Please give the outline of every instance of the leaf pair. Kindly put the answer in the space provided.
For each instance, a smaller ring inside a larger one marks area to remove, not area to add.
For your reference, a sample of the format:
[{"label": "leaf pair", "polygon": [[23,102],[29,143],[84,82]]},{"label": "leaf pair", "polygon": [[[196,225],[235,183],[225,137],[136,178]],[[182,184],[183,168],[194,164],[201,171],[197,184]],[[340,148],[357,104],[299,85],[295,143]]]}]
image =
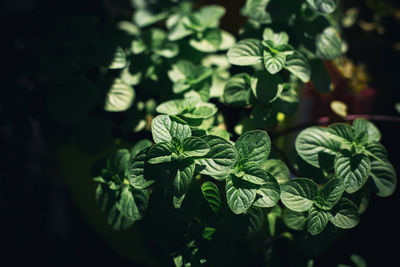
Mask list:
[{"label": "leaf pair", "polygon": [[94,180],[99,183],[96,190],[96,199],[99,203],[102,211],[108,211],[108,223],[116,230],[124,230],[128,228],[136,221],[141,219],[145,210],[147,209],[149,196],[147,190],[138,189],[131,186],[128,180],[128,173],[131,156],[128,150],[124,149],[120,149],[108,158],[107,163],[107,169],[102,171],[102,176],[94,178]]},{"label": "leaf pair", "polygon": [[379,143],[381,135],[379,131],[372,123],[362,119],[356,119],[351,127],[345,124],[336,124],[332,125],[327,128],[317,127],[311,127],[301,132],[298,136],[295,144],[297,152],[301,158],[314,167],[321,168],[328,170],[334,169],[336,176],[344,181],[344,190],[350,194],[359,190],[367,181],[369,177],[372,177],[373,189],[379,196],[388,196],[392,194],[396,186],[396,175],[392,166],[387,159],[387,154],[385,148]]},{"label": "leaf pair", "polygon": [[187,97],[189,98],[170,100],[161,104],[157,106],[156,111],[159,113],[170,115],[180,116],[187,119],[206,119],[212,117],[218,111],[215,105],[211,103],[207,103],[201,102],[198,98],[194,97]]},{"label": "leaf pair", "polygon": [[340,179],[331,179],[319,189],[316,183],[309,179],[305,178],[295,178],[281,186],[281,199],[283,203],[290,211],[285,212],[283,218],[288,227],[297,230],[301,230],[306,222],[307,231],[313,235],[316,235],[323,231],[326,225],[329,221],[339,228],[347,229],[355,227],[359,221],[359,216],[357,207],[349,200],[345,198],[341,198],[344,191],[343,181]]},{"label": "leaf pair", "polygon": [[198,65],[186,60],[179,60],[176,64],[172,65],[172,69],[168,71],[168,75],[171,81],[174,83],[173,88],[173,92],[177,94],[183,93],[192,90],[198,93],[203,101],[208,101],[210,93],[212,70],[213,69],[199,65]]},{"label": "leaf pair", "polygon": [[267,161],[271,147],[269,136],[266,132],[257,130],[248,132],[239,137],[235,144],[235,148],[238,155],[238,160],[235,167],[226,178],[226,195],[228,204],[231,210],[236,214],[240,214],[246,211],[252,205],[259,207],[271,207],[275,205],[279,199],[280,189],[279,185],[275,177],[265,171],[261,166]]},{"label": "leaf pair", "polygon": [[167,27],[169,30],[169,40],[179,40],[188,36],[190,36],[189,44],[195,49],[202,52],[216,52],[220,50],[226,50],[235,43],[235,38],[229,33],[219,29],[219,21],[225,13],[225,9],[223,7],[215,5],[207,5],[194,12],[186,12],[186,10],[182,10],[180,14],[178,13],[171,16],[167,21]]},{"label": "leaf pair", "polygon": [[243,39],[230,48],[227,55],[228,59],[231,64],[242,66],[254,65],[263,63],[267,71],[272,74],[276,74],[284,68],[304,82],[308,82],[310,78],[311,73],[309,64],[306,58],[301,53],[294,50],[288,43],[289,37],[285,32],[275,33],[269,28],[265,28],[262,41],[255,39]]}]

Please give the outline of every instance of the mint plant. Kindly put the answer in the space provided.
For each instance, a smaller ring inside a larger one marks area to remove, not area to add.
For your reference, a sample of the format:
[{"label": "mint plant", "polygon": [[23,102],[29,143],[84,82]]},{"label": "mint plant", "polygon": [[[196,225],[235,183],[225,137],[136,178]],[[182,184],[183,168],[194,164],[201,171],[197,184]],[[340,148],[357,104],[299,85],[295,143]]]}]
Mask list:
[{"label": "mint plant", "polygon": [[[306,247],[313,251],[328,249],[324,246],[358,225],[371,195],[387,197],[394,193],[397,182],[396,173],[381,142],[381,133],[372,122],[361,118],[332,117],[330,125],[303,127],[288,150],[280,136],[295,121],[304,85],[315,88],[320,93],[331,91],[328,70],[323,66],[345,54],[347,45],[340,34],[338,0],[303,1],[277,0],[247,0],[239,13],[248,19],[234,36],[221,28],[220,21],[229,10],[217,5],[196,6],[190,1],[155,1],[132,1],[135,9],[132,20],[117,23],[123,37],[115,47],[112,59],[100,68],[110,86],[98,93],[85,78],[76,83],[94,97],[83,97],[85,105],[64,116],[62,105],[51,104],[55,118],[71,123],[78,121],[98,103],[89,99],[102,96],[101,109],[108,121],[121,113],[118,137],[123,139],[132,132],[139,133],[143,139],[135,138],[131,150],[126,145],[112,153],[94,180],[97,184],[96,197],[102,211],[107,212],[108,223],[116,230],[138,229],[148,238],[157,240],[154,245],[162,255],[160,265],[191,266],[201,265],[220,266],[244,262],[256,267],[262,262],[267,266],[312,266],[315,253],[300,253]],[[277,260],[284,251],[299,251],[290,260]],[[62,89],[66,97],[73,97],[69,90]],[[59,99],[51,93],[49,97]]]}]

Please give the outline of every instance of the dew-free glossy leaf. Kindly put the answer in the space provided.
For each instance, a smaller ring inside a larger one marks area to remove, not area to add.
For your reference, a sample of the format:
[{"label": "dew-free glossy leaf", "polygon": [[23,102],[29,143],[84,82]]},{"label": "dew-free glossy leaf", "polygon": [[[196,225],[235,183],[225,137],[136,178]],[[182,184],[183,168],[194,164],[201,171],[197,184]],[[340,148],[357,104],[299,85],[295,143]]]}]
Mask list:
[{"label": "dew-free glossy leaf", "polygon": [[331,210],[337,203],[340,199],[344,191],[344,187],[342,179],[338,179],[336,178],[330,180],[319,189],[318,195],[314,200],[315,205],[319,207],[320,209],[325,210]]},{"label": "dew-free glossy leaf", "polygon": [[176,117],[165,115],[159,115],[153,119],[151,125],[151,129],[154,141],[157,143],[164,142],[168,142],[172,141],[172,138],[176,138],[182,140],[186,138],[191,136],[191,129],[187,123],[180,119]]},{"label": "dew-free glossy leaf", "polygon": [[172,159],[172,154],[175,150],[174,147],[171,142],[160,142],[155,144],[149,149],[149,150],[147,154],[147,159],[149,163],[153,164],[157,164],[166,162],[170,162]]},{"label": "dew-free glossy leaf", "polygon": [[201,138],[209,145],[210,149],[209,152],[201,159],[196,159],[196,163],[200,165],[201,167],[200,173],[203,174],[213,176],[220,176],[229,172],[235,165],[238,159],[238,154],[236,150],[230,142],[218,136],[207,135],[202,137]]},{"label": "dew-free glossy leaf", "polygon": [[181,99],[177,99],[171,100],[164,102],[157,106],[156,110],[159,114],[160,113],[171,115],[177,115],[189,110],[193,109],[199,101],[199,99],[197,98],[191,97],[189,98]]},{"label": "dew-free glossy leaf", "polygon": [[261,71],[256,71],[253,75],[251,79],[251,88],[254,95],[259,102],[265,105],[271,102],[277,95],[279,89],[279,85],[283,82],[279,75],[273,75],[263,70]]},{"label": "dew-free glossy leaf", "polygon": [[397,178],[396,173],[391,163],[389,163],[386,159],[383,163],[377,160],[371,160],[371,171],[370,175],[372,179],[374,186],[374,190],[378,196],[383,197],[387,197],[393,194],[395,190],[397,182]]},{"label": "dew-free glossy leaf", "polygon": [[311,180],[306,178],[295,178],[281,186],[281,200],[286,207],[292,210],[299,212],[303,212],[309,210],[313,204],[313,200],[317,194],[318,190],[317,184]]},{"label": "dew-free glossy leaf", "polygon": [[173,196],[179,197],[186,193],[188,189],[193,178],[195,168],[195,164],[193,160],[187,159],[183,159],[178,162],[175,176],[173,179],[171,189]]},{"label": "dew-free glossy leaf", "polygon": [[218,51],[221,45],[222,41],[222,34],[220,30],[215,28],[211,29],[209,29],[204,32],[201,40],[198,40],[194,38],[192,38],[189,42],[190,45],[197,50],[202,52],[209,53]]},{"label": "dew-free glossy leaf", "polygon": [[152,146],[153,143],[149,140],[148,139],[144,139],[139,141],[132,147],[130,154],[131,159],[133,159],[143,150],[151,146]]},{"label": "dew-free glossy leaf", "polygon": [[315,43],[316,45],[316,53],[321,59],[332,60],[338,57],[342,54],[342,42],[340,38],[340,36],[336,29],[332,27],[327,27],[321,34],[317,35]]},{"label": "dew-free glossy leaf", "polygon": [[379,142],[381,138],[381,134],[378,128],[371,122],[362,118],[357,118],[359,119],[354,120],[353,124],[353,128],[356,136],[360,135],[361,134],[366,131],[368,132],[368,141],[372,141]]},{"label": "dew-free glossy leaf", "polygon": [[360,219],[357,207],[353,202],[345,198],[344,198],[339,201],[339,202],[333,209],[331,212],[332,216],[330,219],[331,223],[333,223],[336,227],[344,229],[349,229],[354,227],[358,224]]},{"label": "dew-free glossy leaf", "polygon": [[316,235],[322,232],[326,226],[329,221],[330,216],[331,216],[329,212],[321,210],[313,206],[312,206],[309,212],[308,218],[307,221],[307,230],[310,234],[315,235]]},{"label": "dew-free glossy leaf", "polygon": [[149,150],[149,146],[139,152],[133,159],[131,155],[131,162],[129,166],[129,170],[127,176],[127,178],[132,186],[137,189],[145,189],[152,185],[161,175],[157,168],[147,162],[147,154]]},{"label": "dew-free glossy leaf", "polygon": [[182,114],[183,117],[193,119],[206,119],[211,117],[216,114],[217,110],[218,111],[216,107],[213,103],[199,103],[191,110]]},{"label": "dew-free glossy leaf", "polygon": [[274,54],[266,50],[264,50],[263,53],[263,59],[264,65],[267,71],[272,74],[275,74],[282,70],[285,64],[286,60],[286,55],[282,53],[278,52],[279,53]]},{"label": "dew-free glossy leaf", "polygon": [[244,173],[242,177],[243,180],[245,180],[254,184],[262,185],[266,183],[270,177],[268,175],[259,165],[251,162],[245,162],[241,168],[241,171],[245,172]]},{"label": "dew-free glossy leaf", "polygon": [[288,44],[289,38],[289,36],[284,32],[274,33],[274,31],[270,28],[265,28],[263,32],[263,40],[270,41],[272,41],[275,46],[277,46],[281,45]]},{"label": "dew-free glossy leaf", "polygon": [[262,166],[262,168],[276,178],[276,179],[280,185],[284,184],[288,181],[290,176],[290,172],[288,168],[284,162],[280,160],[276,159],[268,159]]},{"label": "dew-free glossy leaf", "polygon": [[262,63],[263,55],[263,48],[260,40],[254,39],[245,39],[240,41],[234,45],[229,49],[227,54],[228,60],[231,64],[236,65],[242,66],[253,65],[257,64]]},{"label": "dew-free glossy leaf", "polygon": [[286,208],[286,209],[283,210],[282,215],[283,223],[284,221],[285,225],[291,229],[296,230],[303,230],[304,228],[304,226],[307,220],[307,213],[305,212],[297,212]]},{"label": "dew-free glossy leaf", "polygon": [[362,154],[351,155],[350,153],[346,152],[340,152],[336,155],[334,165],[335,173],[340,180],[341,178],[344,182],[344,188],[346,192],[350,194],[355,192],[359,190],[364,184],[367,180],[369,176],[371,167],[371,163],[369,158]]},{"label": "dew-free glossy leaf", "polygon": [[229,105],[234,106],[245,106],[250,104],[251,94],[251,77],[246,73],[241,73],[231,77],[226,83],[224,90],[223,97],[223,102]]},{"label": "dew-free glossy leaf", "polygon": [[207,181],[202,184],[201,188],[203,195],[207,202],[211,210],[216,214],[218,214],[220,210],[221,206],[221,199],[219,191],[217,186],[213,183],[209,181]]},{"label": "dew-free glossy leaf", "polygon": [[110,69],[121,69],[125,67],[126,65],[126,56],[122,48],[121,47],[117,47],[115,51],[114,58],[113,56],[113,60],[111,63],[108,67]]},{"label": "dew-free glossy leaf", "polygon": [[230,175],[226,180],[226,196],[227,202],[232,212],[236,214],[240,214],[244,212],[251,206],[254,201],[256,196],[257,186],[253,184],[246,181],[240,179],[233,175]]},{"label": "dew-free glossy leaf", "polygon": [[107,163],[107,169],[113,173],[113,174],[117,174],[122,181],[126,176],[128,171],[130,156],[129,150],[125,149],[119,149],[108,158]]},{"label": "dew-free glossy leaf", "polygon": [[157,22],[166,18],[168,14],[166,12],[155,14],[154,14],[148,10],[142,9],[140,9],[135,12],[134,13],[133,20],[135,23],[137,25],[142,28],[145,27],[149,26]]},{"label": "dew-free glossy leaf", "polygon": [[192,137],[185,138],[182,143],[183,147],[183,156],[186,157],[201,157],[206,155],[210,150],[210,146],[203,140],[201,138],[192,136]]},{"label": "dew-free glossy leaf", "polygon": [[307,0],[308,4],[315,10],[318,12],[323,13],[331,13],[337,8],[338,2],[337,0]]},{"label": "dew-free glossy leaf", "polygon": [[311,68],[309,63],[307,59],[299,52],[295,51],[292,55],[287,55],[284,67],[286,69],[297,77],[303,82],[305,83],[310,81],[311,75]]},{"label": "dew-free glossy leaf", "polygon": [[254,206],[266,208],[275,206],[279,200],[281,192],[279,184],[275,178],[275,177],[268,173],[264,181],[264,183],[257,191],[256,199],[254,203],[253,204]]},{"label": "dew-free glossy leaf", "polygon": [[267,6],[270,1],[271,0],[247,0],[245,5],[241,10],[241,14],[250,18],[250,19],[262,24],[266,24],[271,23],[271,16],[266,10]]},{"label": "dew-free glossy leaf", "polygon": [[[327,129],[328,132],[335,135],[336,137],[333,137],[331,138],[335,138],[338,140],[337,141],[350,144],[355,139],[355,135],[352,127],[346,124],[342,123],[337,123],[329,126]],[[339,138],[343,138],[345,140],[339,139],[337,137],[341,137]]]},{"label": "dew-free glossy leaf", "polygon": [[119,112],[124,111],[130,108],[133,102],[135,97],[135,93],[134,89],[130,86],[126,84],[120,79],[115,79],[110,89],[107,94],[105,102],[104,107],[105,110],[111,112]]},{"label": "dew-free glossy leaf", "polygon": [[240,136],[236,142],[235,147],[239,154],[242,159],[247,159],[248,162],[252,162],[256,164],[263,164],[268,158],[271,148],[271,142],[269,136],[266,131],[254,130],[255,131],[250,131]]},{"label": "dew-free glossy leaf", "polygon": [[368,142],[365,146],[366,151],[368,151],[368,153],[372,154],[374,159],[379,159],[383,161],[384,161],[388,158],[388,154],[387,151],[383,145],[377,142]]},{"label": "dew-free glossy leaf", "polygon": [[311,127],[302,131],[297,137],[295,143],[296,150],[300,157],[308,163],[315,167],[320,168],[320,160],[324,153],[333,156],[335,156],[341,145],[337,140],[330,138],[327,134],[327,130],[323,128],[319,127]]}]

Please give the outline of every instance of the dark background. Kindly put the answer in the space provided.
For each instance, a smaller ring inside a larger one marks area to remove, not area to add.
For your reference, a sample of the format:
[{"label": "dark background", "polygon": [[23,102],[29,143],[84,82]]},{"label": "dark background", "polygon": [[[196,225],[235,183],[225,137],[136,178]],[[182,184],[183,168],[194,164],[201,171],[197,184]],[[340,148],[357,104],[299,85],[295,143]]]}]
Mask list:
[{"label": "dark background", "polygon": [[[1,240],[3,248],[0,252],[1,265],[9,261],[8,266],[27,264],[39,264],[43,266],[101,265],[126,266],[136,266],[131,262],[113,251],[97,232],[85,221],[73,200],[55,160],[53,148],[43,136],[37,123],[32,120],[32,139],[21,143],[27,130],[21,127],[19,132],[13,132],[7,124],[0,124],[0,208]],[[20,90],[34,88],[40,79],[32,69],[35,65],[30,54],[31,50],[49,30],[62,14],[92,14],[104,19],[112,19],[115,14],[113,7],[115,1],[63,1],[7,0],[0,4],[1,49],[3,73],[0,99],[18,99]],[[395,194],[388,198],[372,197],[367,211],[362,215],[360,224],[342,239],[337,241],[329,251],[316,259],[316,266],[335,266],[339,262],[349,262],[349,254],[356,253],[362,255],[370,266],[391,266],[398,261],[398,248],[397,243],[400,237],[400,220],[397,216],[400,192],[398,187]],[[394,44],[400,42],[400,22],[390,15],[381,19],[386,31],[382,34],[375,31],[366,32],[357,26],[344,30],[344,37],[349,43],[348,57],[355,61],[365,63],[371,79],[370,85],[377,93],[372,114],[399,116],[394,109],[395,103],[400,102],[399,86],[400,78],[400,49],[394,49]],[[383,136],[382,143],[389,151],[389,159],[400,174],[400,123],[375,121]],[[366,1],[346,1],[346,7],[358,5],[361,9],[360,15],[368,22],[374,19],[374,11],[366,7]],[[19,110],[2,110],[2,115],[19,120]],[[236,22],[225,21],[226,26]],[[396,1],[385,1],[396,5]],[[41,105],[29,99],[34,104]]]}]

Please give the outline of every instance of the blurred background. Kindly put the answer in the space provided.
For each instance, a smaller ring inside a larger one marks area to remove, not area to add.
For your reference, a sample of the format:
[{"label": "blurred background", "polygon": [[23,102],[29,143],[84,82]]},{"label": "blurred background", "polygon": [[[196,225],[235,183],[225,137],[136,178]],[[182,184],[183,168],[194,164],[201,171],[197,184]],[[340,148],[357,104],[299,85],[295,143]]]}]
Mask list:
[{"label": "blurred background", "polygon": [[[61,126],[52,120],[48,120],[44,92],[49,75],[54,69],[43,68],[43,60],[51,63],[53,47],[47,47],[45,40],[52,33],[60,19],[73,16],[92,23],[102,29],[100,38],[106,38],[120,19],[130,20],[133,10],[129,0],[84,1],[6,0],[0,3],[1,46],[3,67],[0,101],[0,195],[1,239],[4,247],[0,253],[2,262],[9,262],[11,266],[36,263],[42,266],[72,266],[77,264],[99,266],[144,266],[142,259],[133,263],[128,254],[134,254],[136,259],[150,257],[134,244],[129,247],[117,244],[123,237],[103,225],[93,225],[93,218],[104,219],[97,210],[87,213],[94,201],[92,180],[72,180],[65,177],[75,176],[77,172],[90,173],[84,166],[95,159],[87,155],[74,157],[75,147],[68,146],[71,139],[76,138],[76,129],[67,124]],[[390,160],[399,175],[400,171],[400,125],[399,118],[400,106],[396,112],[396,103],[400,103],[400,2],[396,0],[342,0],[341,10],[345,15],[342,22],[343,36],[349,47],[345,60],[339,64],[341,73],[351,82],[352,97],[342,96],[348,105],[354,107],[353,113],[383,115],[385,119],[374,122],[382,132],[382,143],[388,150]],[[400,220],[397,214],[400,194],[398,186],[395,194],[388,198],[372,197],[369,208],[361,217],[361,223],[344,237],[336,242],[328,252],[321,254],[316,261],[316,266],[335,266],[340,262],[348,262],[350,254],[356,253],[364,257],[369,266],[394,266],[398,259],[398,243],[400,236]],[[198,1],[202,3],[217,3],[225,6],[230,14],[223,19],[222,27],[235,34],[245,19],[236,14],[245,1],[216,1]],[[314,114],[322,114],[326,99],[331,96],[317,96],[318,101],[313,105]],[[123,132],[118,134],[132,141],[142,137],[141,133],[129,135]],[[121,144],[102,149],[104,155]],[[77,201],[77,191],[86,198]],[[96,75],[94,70],[88,69],[89,75]],[[73,60],[67,53],[64,61]],[[128,238],[123,242],[136,243]],[[71,71],[65,66],[64,74]],[[49,58],[43,59],[43,51]],[[305,89],[305,98],[310,97]],[[88,202],[85,208],[80,204]],[[316,119],[310,115],[309,121]],[[113,120],[121,119],[114,115]],[[119,38],[115,32],[115,41]]]}]

